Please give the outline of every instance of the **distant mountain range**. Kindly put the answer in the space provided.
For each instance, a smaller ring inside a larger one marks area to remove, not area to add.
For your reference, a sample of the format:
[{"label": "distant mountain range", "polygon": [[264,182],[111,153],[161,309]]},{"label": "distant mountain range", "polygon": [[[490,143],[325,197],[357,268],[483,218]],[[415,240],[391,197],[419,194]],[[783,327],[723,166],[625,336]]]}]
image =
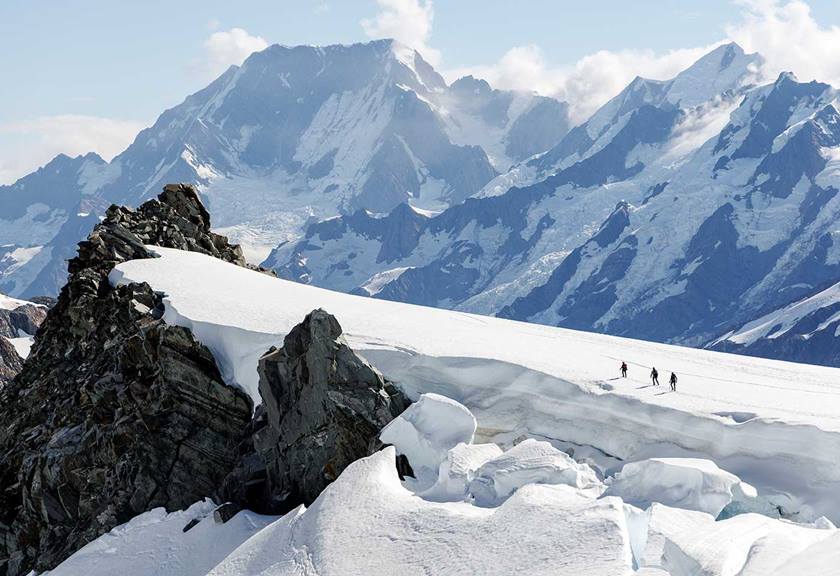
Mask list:
[{"label": "distant mountain range", "polygon": [[[448,85],[418,53],[390,40],[350,46],[271,48],[255,54],[162,116],[109,164],[93,154],[73,159],[61,157],[11,186],[0,187],[0,292],[20,296],[54,293],[64,280],[64,260],[110,202],[137,205],[169,181],[197,182],[221,232],[243,244],[250,259],[298,281],[359,294],[646,339],[833,364],[840,322],[833,303],[808,311],[811,319],[781,333],[772,326],[754,339],[739,336],[765,317],[785,316],[796,302],[809,302],[840,281],[839,197],[840,129],[836,89],[818,82],[803,83],[787,72],[769,83],[761,78],[762,58],[733,44],[721,45],[669,81],[637,78],[583,124],[571,127],[566,103],[533,95],[495,90],[483,81],[468,76]],[[818,302],[840,301],[830,289]]]},{"label": "distant mountain range", "polygon": [[161,115],[152,127],[142,131],[127,149],[108,163],[94,154],[73,158],[61,156],[10,186],[0,186],[0,291],[22,296],[55,293],[66,277],[64,260],[74,254],[76,242],[87,234],[97,216],[111,203],[135,205],[157,194],[165,182],[198,182],[220,228],[245,246],[252,259],[261,260],[277,242],[297,238],[306,222],[363,209],[384,213],[405,202],[422,208],[441,209],[464,200],[514,164],[555,145],[569,130],[567,105],[552,99],[524,93],[494,90],[484,81],[467,76],[449,85],[417,52],[391,40],[349,46],[293,47],[273,46],[248,58],[241,67],[231,67],[214,82]]},{"label": "distant mountain range", "polygon": [[[761,57],[730,43],[717,48],[668,82],[637,78],[583,124],[572,129],[555,147],[495,178],[471,198],[434,216],[402,205],[383,218],[362,211],[310,226],[301,242],[279,246],[265,262],[283,276],[318,285],[373,296],[651,340],[721,347],[720,337],[769,312],[815,294],[840,280],[839,199],[840,116],[835,105],[837,91],[824,83],[801,83],[791,74],[782,74],[772,83],[760,83]],[[837,363],[835,336],[813,340],[806,358],[812,362]],[[731,346],[734,350],[787,358],[792,348],[771,341],[758,348]],[[840,316],[831,316],[820,330],[835,332]]]}]

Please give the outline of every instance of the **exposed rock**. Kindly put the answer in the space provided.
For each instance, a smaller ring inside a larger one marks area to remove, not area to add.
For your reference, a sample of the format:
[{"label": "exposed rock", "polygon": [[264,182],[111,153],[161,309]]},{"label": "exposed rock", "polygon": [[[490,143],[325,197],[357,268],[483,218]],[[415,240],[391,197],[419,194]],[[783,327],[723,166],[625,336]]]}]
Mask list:
[{"label": "exposed rock", "polygon": [[148,244],[204,253],[246,267],[240,246],[229,244],[226,237],[211,232],[209,215],[192,187],[184,184],[166,185],[158,200],[152,200],[141,205],[136,211],[125,207],[113,205],[107,210],[104,221],[95,227],[88,239],[79,243],[79,255],[70,261],[69,270],[71,274],[90,268],[98,271],[111,270],[117,263],[127,260],[153,257],[152,252],[144,247]]},{"label": "exposed rock", "polygon": [[57,298],[50,296],[36,296],[29,298],[29,301],[35,304],[39,304],[49,309],[53,307],[57,302]]},{"label": "exposed rock", "polygon": [[228,487],[231,497],[260,512],[282,513],[301,503],[308,505],[352,462],[376,450],[379,431],[408,405],[407,399],[374,368],[350,349],[341,335],[342,330],[336,318],[321,309],[312,312],[286,336],[282,349],[270,349],[259,361],[260,389],[264,409],[258,413],[254,423],[253,452],[245,457],[239,469],[229,480]]},{"label": "exposed rock", "polygon": [[0,336],[4,336],[8,338],[15,338],[21,335],[21,331],[31,335],[35,334],[47,315],[47,309],[42,306],[31,304],[23,304],[11,310],[0,308]]},{"label": "exposed rock", "polygon": [[152,257],[145,243],[202,252],[243,266],[241,250],[210,230],[209,217],[191,186],[171,185],[157,199],[145,203],[136,211],[112,206],[69,264],[70,278],[37,335],[31,355],[17,378],[0,392],[0,562],[0,575],[13,576],[51,568],[89,541],[150,508],[180,509],[214,494],[239,459],[238,449],[251,420],[252,404],[247,394],[224,383],[211,354],[185,329],[163,323],[161,298],[143,283],[113,288],[106,277],[115,264],[127,259]]},{"label": "exposed rock", "polygon": [[0,391],[21,371],[23,361],[10,341],[3,336],[0,336]]},{"label": "exposed rock", "polygon": [[407,456],[403,454],[398,454],[396,458],[396,466],[398,475],[401,481],[405,481],[406,477],[416,478],[414,470],[411,466]]},{"label": "exposed rock", "polygon": [[230,502],[221,505],[215,509],[213,513],[214,521],[217,524],[223,524],[227,522],[242,510],[242,507],[237,504]]}]

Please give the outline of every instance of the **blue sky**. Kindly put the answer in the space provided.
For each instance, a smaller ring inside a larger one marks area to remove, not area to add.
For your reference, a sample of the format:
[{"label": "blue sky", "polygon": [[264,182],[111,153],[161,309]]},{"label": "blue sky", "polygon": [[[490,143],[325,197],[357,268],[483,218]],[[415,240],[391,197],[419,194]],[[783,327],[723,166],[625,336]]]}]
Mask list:
[{"label": "blue sky", "polygon": [[760,0],[704,0],[700,2],[653,0],[583,2],[567,0],[436,0],[293,0],[191,1],[0,0],[0,74],[0,183],[9,182],[38,166],[60,151],[76,154],[92,148],[108,157],[124,148],[139,128],[150,123],[164,109],[180,102],[187,94],[204,86],[215,74],[266,43],[299,44],[350,43],[393,34],[418,47],[450,78],[467,71],[482,75],[499,87],[531,89],[580,103],[577,109],[581,117],[621,88],[635,74],[667,78],[715,43],[731,37],[771,58],[778,67],[833,82],[837,64],[808,62],[822,58],[838,60],[840,3],[835,0],[784,1]]}]

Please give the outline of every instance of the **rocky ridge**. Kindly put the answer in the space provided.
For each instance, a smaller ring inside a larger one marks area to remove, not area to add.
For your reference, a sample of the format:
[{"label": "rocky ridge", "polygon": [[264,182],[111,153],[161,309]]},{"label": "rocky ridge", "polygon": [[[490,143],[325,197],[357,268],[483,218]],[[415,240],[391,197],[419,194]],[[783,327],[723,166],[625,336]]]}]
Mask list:
[{"label": "rocky ridge", "polygon": [[190,330],[164,323],[162,297],[145,284],[112,285],[107,276],[119,261],[155,257],[148,244],[204,253],[245,267],[241,250],[210,230],[210,218],[191,185],[167,185],[160,196],[133,210],[112,205],[69,263],[70,278],[38,333],[29,359],[13,382],[0,390],[0,487],[0,576],[14,576],[51,569],[88,542],[150,508],[182,509],[205,497],[232,501],[228,516],[241,506],[277,511],[310,501],[351,462],[369,452],[381,427],[401,411],[408,401],[345,344],[336,318],[317,310],[287,336],[282,349],[269,351],[260,363],[262,404],[255,413],[250,396],[225,383],[210,351],[194,339]]},{"label": "rocky ridge", "polygon": [[136,211],[112,206],[69,264],[70,277],[37,336],[32,353],[19,376],[2,391],[0,411],[6,425],[0,433],[0,557],[0,574],[12,575],[51,568],[87,542],[144,511],[160,506],[176,510],[212,494],[236,462],[238,444],[251,417],[252,405],[246,394],[225,384],[209,351],[193,339],[190,331],[163,323],[161,298],[146,285],[111,287],[107,275],[117,262],[154,256],[144,245],[152,244],[202,252],[243,266],[240,249],[210,231],[209,216],[191,186],[167,186],[158,199],[146,203]]}]

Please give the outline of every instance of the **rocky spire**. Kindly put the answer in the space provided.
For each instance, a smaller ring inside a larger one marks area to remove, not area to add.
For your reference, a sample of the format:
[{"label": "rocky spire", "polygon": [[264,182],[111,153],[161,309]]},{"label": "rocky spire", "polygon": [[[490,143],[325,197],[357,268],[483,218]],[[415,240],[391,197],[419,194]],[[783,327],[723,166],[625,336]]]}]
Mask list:
[{"label": "rocky spire", "polygon": [[282,348],[269,350],[259,361],[260,392],[263,402],[254,425],[253,453],[229,480],[230,497],[257,511],[268,513],[281,513],[301,503],[308,505],[352,462],[376,450],[379,431],[410,404],[405,396],[364,359],[356,354],[345,342],[337,318],[318,308],[313,311],[285,337]]},{"label": "rocky spire", "polygon": [[89,541],[150,508],[180,509],[214,493],[237,462],[239,445],[251,419],[252,405],[247,394],[224,383],[211,354],[185,329],[163,323],[161,297],[144,284],[112,287],[107,275],[120,261],[153,256],[144,245],[151,244],[205,253],[244,266],[241,250],[210,230],[209,217],[192,186],[169,185],[160,196],[134,210],[112,206],[69,264],[70,277],[36,338],[31,355],[19,376],[0,393],[0,519],[0,575],[11,576],[49,569]]}]

